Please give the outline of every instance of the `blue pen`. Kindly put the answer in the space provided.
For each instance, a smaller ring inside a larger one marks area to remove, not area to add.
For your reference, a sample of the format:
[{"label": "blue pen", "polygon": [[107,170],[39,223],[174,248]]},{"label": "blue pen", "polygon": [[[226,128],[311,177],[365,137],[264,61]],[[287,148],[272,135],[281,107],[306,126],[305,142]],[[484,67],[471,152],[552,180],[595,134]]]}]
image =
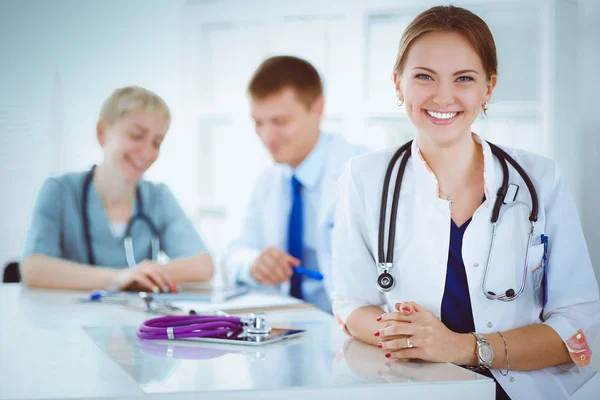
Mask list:
[{"label": "blue pen", "polygon": [[544,246],[543,256],[542,260],[543,272],[542,284],[543,294],[544,299],[543,300],[543,305],[546,306],[548,299],[548,251],[549,239],[547,235],[541,234],[541,242]]},{"label": "blue pen", "polygon": [[99,301],[107,297],[116,297],[119,293],[115,291],[102,289],[104,290],[96,290],[92,291],[89,295],[89,300],[92,301]]},{"label": "blue pen", "polygon": [[294,267],[294,271],[299,274],[304,275],[309,278],[320,281],[324,279],[323,275],[319,272],[317,271],[311,270],[301,267]]},{"label": "blue pen", "polygon": [[92,301],[98,301],[102,299],[102,297],[104,297],[103,291],[92,291],[89,295],[89,300]]},{"label": "blue pen", "polygon": [[128,301],[121,293],[109,290],[93,290],[86,298],[80,299],[81,301],[100,302],[108,302],[106,301],[113,302],[122,303]]}]

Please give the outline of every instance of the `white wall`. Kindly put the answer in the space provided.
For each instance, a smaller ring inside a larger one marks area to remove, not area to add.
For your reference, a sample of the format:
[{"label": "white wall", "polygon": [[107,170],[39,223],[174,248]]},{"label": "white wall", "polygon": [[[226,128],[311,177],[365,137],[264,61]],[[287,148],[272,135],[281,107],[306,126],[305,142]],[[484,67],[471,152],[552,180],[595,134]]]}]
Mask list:
[{"label": "white wall", "polygon": [[18,257],[34,198],[44,178],[51,174],[68,170],[88,168],[100,159],[100,151],[95,139],[95,124],[101,103],[115,87],[138,84],[155,90],[165,98],[173,110],[174,122],[164,146],[163,155],[149,173],[150,177],[166,180],[188,209],[192,209],[196,179],[184,180],[182,171],[190,171],[189,165],[194,159],[194,148],[188,145],[196,139],[194,132],[182,126],[180,117],[181,1],[116,1],[1,1],[0,4],[0,122],[0,154],[2,193],[0,201],[0,263]]},{"label": "white wall", "polygon": [[[380,147],[397,142],[410,135],[410,124],[393,103],[393,91],[388,75],[402,27],[414,13],[438,2],[377,0],[283,2],[268,0],[254,0],[250,9],[247,2],[233,0],[213,1],[76,0],[38,1],[0,1],[0,159],[3,194],[0,204],[0,264],[18,257],[34,198],[44,178],[50,174],[88,167],[101,156],[93,134],[99,105],[114,87],[135,83],[154,89],[166,99],[173,111],[173,124],[158,162],[149,172],[149,178],[165,181],[194,218],[211,213],[217,218],[203,223],[203,234],[218,251],[239,226],[252,183],[268,158],[252,131],[244,90],[249,73],[263,57],[279,52],[294,53],[312,59],[324,75],[328,99],[326,126],[356,141]],[[597,209],[600,151],[596,102],[598,87],[598,26],[600,1],[549,1],[473,0],[461,1],[488,20],[499,44],[501,81],[487,120],[477,122],[487,137],[501,143],[533,149],[559,159],[568,174],[581,211],[582,220],[596,272],[600,276],[600,213]],[[244,168],[238,170],[231,165],[244,161]]]},{"label": "white wall", "polygon": [[600,115],[598,103],[598,96],[600,92],[600,1],[592,0],[582,0],[580,12],[582,21],[580,28],[580,38],[578,42],[579,51],[580,67],[575,80],[578,86],[581,100],[581,115],[580,136],[575,138],[579,144],[579,151],[582,177],[581,194],[581,218],[597,279],[600,280]]},{"label": "white wall", "polygon": [[[573,138],[579,145],[579,159],[581,175],[580,208],[582,224],[597,278],[600,282],[600,113],[598,109],[598,95],[600,91],[600,46],[600,2],[593,0],[580,0],[580,13],[581,21],[579,33],[578,47],[579,69],[575,80],[581,100],[581,117],[579,131]],[[592,350],[595,355],[592,359],[592,365],[600,372],[600,333],[595,341]]]}]

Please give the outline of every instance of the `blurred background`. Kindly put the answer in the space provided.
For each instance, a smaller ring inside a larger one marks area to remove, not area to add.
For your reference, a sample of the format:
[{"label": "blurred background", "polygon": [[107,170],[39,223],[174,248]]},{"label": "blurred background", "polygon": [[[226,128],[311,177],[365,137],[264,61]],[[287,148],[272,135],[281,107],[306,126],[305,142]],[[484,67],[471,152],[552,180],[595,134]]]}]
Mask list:
[{"label": "blurred background", "polygon": [[[100,105],[114,88],[132,84],[144,86],[162,95],[170,106],[174,118],[158,161],[147,174],[148,179],[166,182],[194,221],[218,260],[227,242],[239,232],[249,195],[259,173],[271,162],[254,131],[245,90],[251,73],[266,56],[290,53],[307,59],[318,68],[325,82],[326,110],[323,129],[376,149],[398,145],[415,134],[403,110],[397,107],[390,75],[403,29],[415,15],[440,1],[395,0],[299,1],[273,0],[85,0],[22,1],[0,0],[0,179],[2,190],[0,213],[0,267],[19,257],[33,202],[43,180],[52,174],[87,169],[102,158],[94,133]],[[488,23],[496,39],[499,56],[499,83],[486,118],[477,121],[474,130],[495,143],[522,148],[557,159],[566,171],[579,208],[596,275],[600,278],[600,134],[600,113],[594,106],[599,90],[600,0],[474,0],[454,2],[477,13]]]}]

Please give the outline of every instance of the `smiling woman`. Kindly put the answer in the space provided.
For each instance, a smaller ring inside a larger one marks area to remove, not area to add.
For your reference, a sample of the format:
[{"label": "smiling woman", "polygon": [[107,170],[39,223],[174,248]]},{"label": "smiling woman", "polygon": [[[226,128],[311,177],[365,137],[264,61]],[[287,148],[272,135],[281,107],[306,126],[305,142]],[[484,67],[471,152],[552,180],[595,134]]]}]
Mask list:
[{"label": "smiling woman", "polygon": [[[598,393],[599,377],[589,365],[592,341],[599,329],[600,302],[597,285],[574,202],[560,168],[554,161],[522,150],[494,147],[470,130],[480,111],[485,113],[497,81],[496,47],[490,30],[482,19],[464,8],[439,5],[420,14],[407,27],[401,39],[393,76],[396,94],[417,131],[416,139],[401,148],[369,154],[351,160],[339,181],[333,242],[333,311],[351,336],[386,350],[386,358],[449,362],[476,368],[497,382],[497,398],[568,398],[575,393]],[[393,203],[386,201],[390,191],[386,187],[393,170],[398,171]],[[501,151],[511,156],[512,169],[492,155]],[[398,222],[385,238],[386,214]],[[497,297],[500,287],[521,287],[518,298],[512,289]],[[493,213],[496,205],[506,204],[501,221]],[[392,158],[405,148],[405,155],[397,168]],[[386,256],[375,260],[374,255],[384,253],[384,243],[391,245]],[[507,196],[508,186],[519,189]]]},{"label": "smiling woman", "polygon": [[140,180],[143,174],[158,158],[161,144],[169,127],[170,121],[170,113],[168,107],[161,98],[155,95],[147,95],[142,88],[128,87],[119,90],[108,100],[104,104],[101,110],[97,127],[97,134],[98,140],[104,151],[105,168],[117,167],[126,182],[135,183]]},{"label": "smiling woman", "polygon": [[[490,43],[478,50],[468,38],[472,36],[458,31],[444,31],[430,30],[422,26],[420,36],[412,37],[412,31],[405,35],[406,41],[413,40],[410,44],[410,51],[405,50],[399,57],[394,69],[394,81],[398,98],[403,101],[410,119],[423,137],[420,141],[443,143],[447,145],[467,136],[464,132],[470,132],[471,125],[490,98],[497,81],[497,64],[493,39],[488,31],[487,38],[483,30],[481,42]],[[443,129],[438,126],[449,126]]]},{"label": "smiling woman", "polygon": [[[209,280],[213,273],[212,260],[198,234],[172,194],[166,186],[145,181],[143,175],[157,159],[170,123],[170,111],[162,98],[147,89],[133,86],[115,90],[102,106],[96,129],[97,139],[103,150],[103,163],[89,171],[71,173],[47,179],[41,189],[35,204],[22,256],[21,270],[24,283],[32,287],[71,289],[90,289],[112,287],[123,290],[175,291],[178,283]],[[171,260],[164,265],[157,262],[158,246]],[[142,260],[137,266],[134,260]]]}]

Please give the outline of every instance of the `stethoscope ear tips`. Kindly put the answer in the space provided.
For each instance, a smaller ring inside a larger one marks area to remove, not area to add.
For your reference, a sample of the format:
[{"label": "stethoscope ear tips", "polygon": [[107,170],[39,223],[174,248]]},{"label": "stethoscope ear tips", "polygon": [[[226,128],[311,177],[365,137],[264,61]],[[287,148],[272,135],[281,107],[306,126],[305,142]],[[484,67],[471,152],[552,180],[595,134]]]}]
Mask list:
[{"label": "stethoscope ear tips", "polygon": [[515,291],[512,289],[508,289],[505,293],[506,296],[509,297],[513,297],[515,295]]},{"label": "stethoscope ear tips", "polygon": [[389,291],[395,286],[395,282],[393,276],[386,272],[379,275],[377,281],[377,286],[380,291],[385,292]]}]

